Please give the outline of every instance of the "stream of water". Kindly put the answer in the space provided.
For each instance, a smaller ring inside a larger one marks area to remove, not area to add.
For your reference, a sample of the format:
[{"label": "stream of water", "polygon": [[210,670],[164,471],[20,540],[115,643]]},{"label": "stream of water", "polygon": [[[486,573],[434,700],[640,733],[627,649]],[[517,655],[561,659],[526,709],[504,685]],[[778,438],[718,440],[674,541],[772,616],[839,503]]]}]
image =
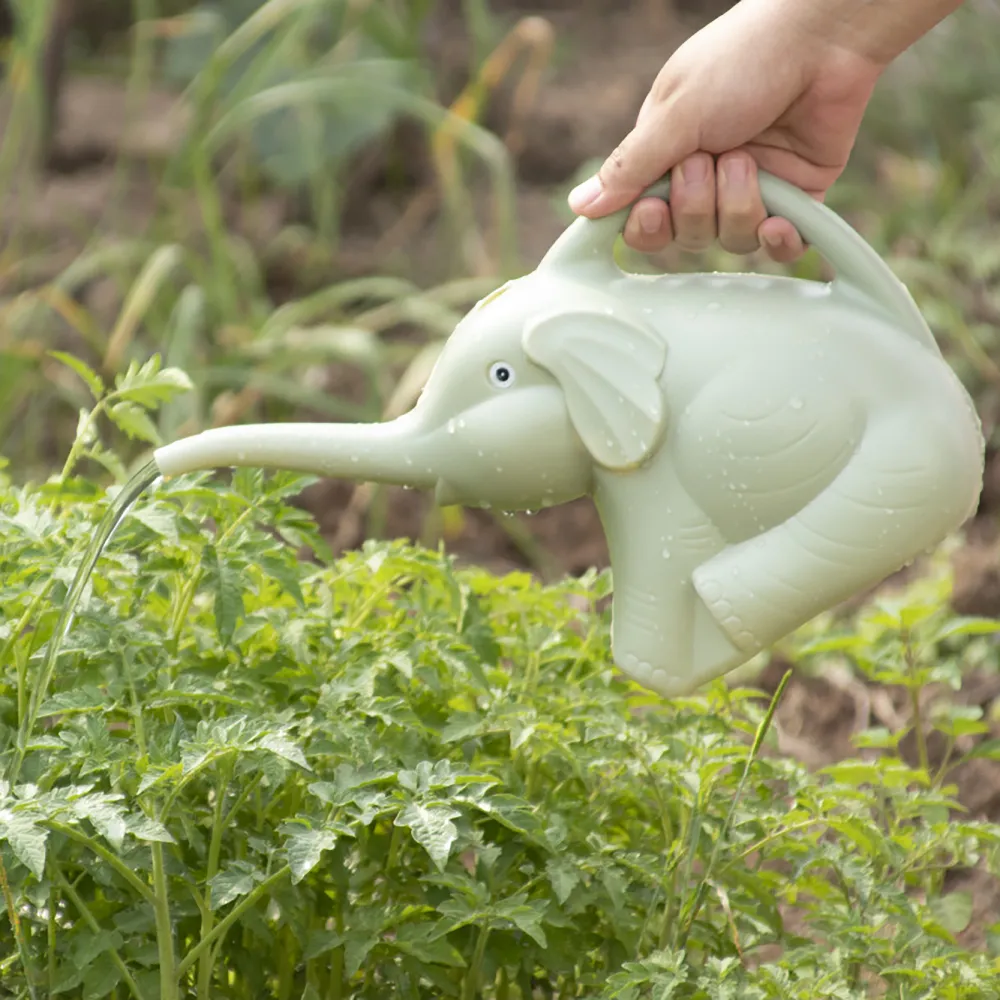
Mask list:
[{"label": "stream of water", "polygon": [[154,460],[144,466],[124,485],[104,516],[83,556],[64,603],[56,626],[49,640],[40,673],[31,694],[28,710],[19,727],[17,746],[7,780],[12,784],[16,781],[41,706],[48,692],[63,642],[72,625],[76,610],[96,565],[126,513],[145,491],[154,485],[161,475]]}]

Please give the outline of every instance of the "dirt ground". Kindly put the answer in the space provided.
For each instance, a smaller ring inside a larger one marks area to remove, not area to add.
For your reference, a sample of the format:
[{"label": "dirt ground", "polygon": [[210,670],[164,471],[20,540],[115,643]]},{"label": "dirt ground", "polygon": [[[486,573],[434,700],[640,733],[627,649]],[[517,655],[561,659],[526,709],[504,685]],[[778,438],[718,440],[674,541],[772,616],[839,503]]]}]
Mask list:
[{"label": "dirt ground", "polygon": [[[517,222],[520,253],[527,267],[533,266],[566,224],[554,206],[583,162],[607,155],[629,128],[655,74],[673,49],[708,16],[725,9],[726,3],[690,3],[671,8],[661,0],[550,0],[531,4],[512,0],[492,5],[511,21],[532,14],[546,18],[554,29],[558,50],[523,128],[517,159]],[[43,196],[27,204],[31,232],[49,247],[52,266],[71,261],[104,211],[112,189],[113,155],[124,147],[138,159],[163,155],[177,133],[174,103],[169,94],[151,94],[139,128],[123,138],[124,95],[119,83],[99,77],[69,77],[63,98],[52,169],[43,182]],[[499,571],[530,566],[550,578],[608,564],[603,532],[590,501],[583,500],[532,515],[500,520],[480,510],[468,510],[459,529],[445,533],[446,546],[459,557]],[[900,691],[867,686],[852,678],[795,676],[777,716],[782,750],[817,768],[853,753],[850,735],[870,725],[901,726],[910,711]],[[1000,615],[1000,590],[995,523],[1000,490],[1000,466],[991,461],[981,508],[956,559],[955,609],[965,613]],[[378,171],[364,176],[348,222],[343,252],[325,279],[366,270],[382,236],[398,219],[403,206],[381,190]],[[441,2],[424,39],[440,71],[441,96],[449,101],[463,85],[468,48],[456,14],[460,0]],[[364,522],[356,516],[366,495],[347,483],[319,483],[304,500],[339,547],[357,545],[364,535]],[[1000,820],[1000,763],[978,760],[955,774],[960,799],[971,815]],[[384,534],[424,541],[430,497],[391,488],[386,493]],[[975,918],[967,934],[970,944],[981,944],[983,927],[1000,914],[1000,898],[991,877],[977,871],[955,873],[954,887],[972,888],[976,898]],[[267,240],[293,211],[286,202],[272,198],[239,218],[250,239]],[[982,706],[990,719],[1000,694],[1000,679],[986,674],[971,677],[958,699]],[[140,229],[150,212],[140,186],[122,206],[130,228]],[[489,111],[489,123],[502,131],[510,113],[502,90]],[[426,232],[414,232],[407,252],[418,274]],[[353,387],[345,373],[332,370],[328,387],[349,396]],[[776,661],[765,672],[762,683],[773,690],[785,666]],[[100,287],[87,304],[100,313]],[[279,269],[268,276],[278,290],[283,280]]]}]

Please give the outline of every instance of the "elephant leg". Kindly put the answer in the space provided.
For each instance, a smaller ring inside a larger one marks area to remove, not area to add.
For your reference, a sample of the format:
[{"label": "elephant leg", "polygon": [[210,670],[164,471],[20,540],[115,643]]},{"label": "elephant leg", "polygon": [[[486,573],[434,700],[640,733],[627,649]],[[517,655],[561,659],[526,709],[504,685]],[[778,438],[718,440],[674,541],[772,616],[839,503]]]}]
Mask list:
[{"label": "elephant leg", "polygon": [[684,695],[695,689],[701,679],[692,672],[694,651],[710,643],[713,662],[727,664],[720,673],[747,659],[708,615],[691,583],[691,571],[723,549],[726,540],[681,486],[672,467],[662,466],[637,471],[624,476],[600,473],[595,497],[608,540],[614,577],[612,625],[612,656],[617,667],[638,683],[666,697]]},{"label": "elephant leg", "polygon": [[[750,655],[783,637],[822,611],[881,580],[939,542],[967,516],[979,490],[981,471],[974,453],[975,444],[959,422],[933,421],[913,410],[871,423],[854,455],[829,486],[794,515],[763,534],[727,548],[700,565],[693,573],[693,584],[717,623],[736,646]],[[714,672],[711,663],[700,665],[707,676]]]}]

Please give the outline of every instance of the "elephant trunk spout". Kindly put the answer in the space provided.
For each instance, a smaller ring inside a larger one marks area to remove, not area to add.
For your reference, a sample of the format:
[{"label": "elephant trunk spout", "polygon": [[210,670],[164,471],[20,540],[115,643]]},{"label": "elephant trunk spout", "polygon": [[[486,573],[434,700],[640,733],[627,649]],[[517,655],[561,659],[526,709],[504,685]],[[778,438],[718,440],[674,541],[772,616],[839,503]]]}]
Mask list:
[{"label": "elephant trunk spout", "polygon": [[289,423],[248,425],[211,429],[161,447],[153,453],[157,466],[164,476],[175,476],[190,472],[227,467],[251,467],[300,472],[330,477],[424,488],[433,486],[437,480],[426,457],[426,434],[418,428],[411,413],[392,421],[367,424],[317,423]]}]

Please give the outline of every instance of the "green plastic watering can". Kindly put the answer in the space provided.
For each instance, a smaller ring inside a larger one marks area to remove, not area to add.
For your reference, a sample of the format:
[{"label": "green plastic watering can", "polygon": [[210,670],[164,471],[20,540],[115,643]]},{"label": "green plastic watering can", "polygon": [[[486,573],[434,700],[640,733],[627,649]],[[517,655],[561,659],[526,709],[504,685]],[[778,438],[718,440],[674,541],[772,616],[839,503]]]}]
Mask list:
[{"label": "green plastic watering can", "polygon": [[[414,409],[396,420],[372,424],[289,423],[213,429],[157,449],[155,464],[165,476],[225,466],[267,467],[435,490],[438,502],[525,511],[592,495],[606,533],[614,579],[612,649],[616,666],[640,684],[666,696],[682,695],[743,663],[819,613],[889,575],[957,529],[975,509],[982,486],[984,439],[973,403],[944,358],[910,294],[879,256],[842,218],[798,189],[763,173],[760,188],[770,213],[788,218],[837,272],[831,283],[749,274],[636,276],[620,270],[612,253],[629,210],[598,220],[575,219],[531,274],[507,284],[477,303],[452,332]],[[665,180],[643,195],[668,196]]]}]

